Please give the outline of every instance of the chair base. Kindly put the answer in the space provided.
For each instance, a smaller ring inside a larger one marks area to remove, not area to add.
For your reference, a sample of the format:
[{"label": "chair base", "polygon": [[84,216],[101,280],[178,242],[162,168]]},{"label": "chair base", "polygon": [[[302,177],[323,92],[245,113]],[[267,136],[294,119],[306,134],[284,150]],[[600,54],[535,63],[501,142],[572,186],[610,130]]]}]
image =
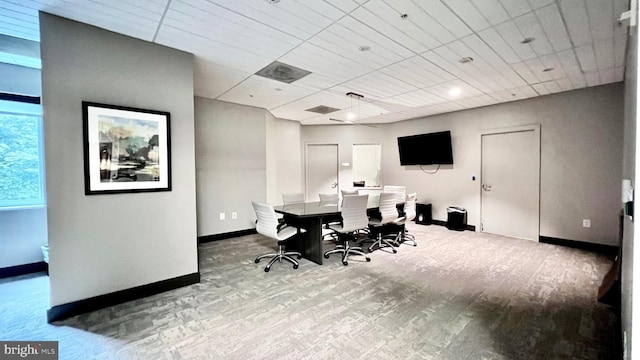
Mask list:
[{"label": "chair base", "polygon": [[389,247],[392,249],[393,253],[397,253],[395,242],[396,237],[394,235],[393,240],[392,240],[387,237],[386,239],[380,232],[377,237],[373,243],[368,248],[369,252],[372,252],[377,246],[377,249],[386,248],[384,247]]},{"label": "chair base", "polygon": [[344,245],[342,244],[338,245],[333,249],[325,252],[324,255],[325,258],[329,258],[330,255],[336,253],[342,253],[342,264],[346,266],[348,265],[348,257],[350,254],[364,256],[367,262],[372,260],[366,255],[361,247],[350,247],[348,238],[344,238]]},{"label": "chair base", "polygon": [[258,256],[255,260],[255,263],[259,263],[261,259],[266,258],[272,258],[263,271],[269,272],[272,265],[277,261],[282,262],[283,259],[288,261],[293,264],[293,269],[297,269],[299,267],[299,263],[290,256],[295,255],[299,259],[303,258],[302,257],[301,253],[292,251],[288,252],[284,251],[283,245],[279,245],[278,252],[276,253],[271,253]]}]

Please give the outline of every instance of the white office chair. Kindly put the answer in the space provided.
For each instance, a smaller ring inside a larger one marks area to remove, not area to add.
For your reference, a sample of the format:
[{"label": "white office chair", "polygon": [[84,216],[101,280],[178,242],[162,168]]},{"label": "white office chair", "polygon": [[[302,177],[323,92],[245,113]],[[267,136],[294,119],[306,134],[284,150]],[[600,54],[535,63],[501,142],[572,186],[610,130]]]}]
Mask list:
[{"label": "white office chair", "polygon": [[352,254],[364,256],[367,262],[371,260],[363,251],[362,247],[350,247],[349,240],[353,233],[359,229],[367,227],[368,223],[367,210],[368,195],[359,195],[355,196],[348,196],[344,198],[341,213],[342,221],[341,225],[331,225],[330,228],[334,230],[339,236],[343,243],[336,246],[337,247],[324,253],[324,257],[327,258],[334,253],[342,253],[342,262],[344,266],[348,265],[348,255]]},{"label": "white office chair", "polygon": [[406,228],[406,223],[415,219],[416,215],[416,203],[417,193],[410,193],[412,194],[407,194],[404,202],[403,213],[405,214],[392,223],[401,227],[394,243],[397,246],[408,241],[412,242],[414,246],[418,246],[414,236],[412,234],[408,234]]},{"label": "white office chair", "polygon": [[330,204],[334,204],[338,205],[339,201],[339,195],[336,193],[320,193],[319,196],[320,202],[328,205]]},{"label": "white office chair", "polygon": [[393,243],[383,236],[384,226],[393,222],[398,218],[398,212],[396,206],[397,194],[388,192],[384,192],[380,194],[379,205],[379,212],[380,218],[371,218],[368,225],[376,230],[371,232],[376,234],[376,238],[372,245],[367,249],[371,252],[377,246],[378,248],[389,247],[392,249],[393,253],[397,253]]},{"label": "white office chair", "polygon": [[282,262],[283,259],[292,263],[294,269],[298,269],[299,263],[289,256],[296,255],[298,259],[301,259],[301,253],[297,252],[286,252],[284,248],[286,241],[292,238],[297,234],[306,232],[306,230],[279,223],[274,210],[273,206],[268,204],[252,202],[253,207],[257,217],[256,229],[258,233],[277,240],[278,248],[278,252],[261,255],[255,259],[255,263],[259,263],[261,259],[272,257],[271,261],[267,265],[263,271],[269,272],[272,265],[277,261]]},{"label": "white office chair", "polygon": [[348,190],[342,189],[341,192],[342,197],[348,196],[359,195],[359,191],[356,189],[352,190]]},{"label": "white office chair", "polygon": [[397,195],[396,200],[396,204],[399,204],[404,202],[405,201],[406,191],[406,186],[385,185],[383,188],[383,193],[394,193]]},{"label": "white office chair", "polygon": [[[325,240],[329,239],[334,241],[338,240],[335,232],[330,230],[329,226],[333,224],[337,225],[340,223],[340,219],[336,217],[331,216],[323,219],[323,239]],[[339,206],[339,195],[336,193],[320,193],[319,196],[320,202],[320,206]]]},{"label": "white office chair", "polygon": [[305,198],[303,193],[284,193],[283,196],[283,205],[292,204],[303,203],[305,202]]}]

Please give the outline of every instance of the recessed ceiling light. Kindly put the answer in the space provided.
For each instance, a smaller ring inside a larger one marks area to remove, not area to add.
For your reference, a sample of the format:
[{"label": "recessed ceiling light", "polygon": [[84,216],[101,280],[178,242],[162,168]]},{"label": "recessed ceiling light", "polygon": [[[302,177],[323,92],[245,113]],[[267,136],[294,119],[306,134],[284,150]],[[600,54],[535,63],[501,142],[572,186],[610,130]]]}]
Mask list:
[{"label": "recessed ceiling light", "polygon": [[524,39],[520,42],[523,44],[527,44],[532,42],[535,41],[535,37],[528,37]]},{"label": "recessed ceiling light", "polygon": [[459,87],[455,87],[451,89],[450,88],[449,95],[452,97],[456,97],[460,95],[461,93],[461,89]]},{"label": "recessed ceiling light", "polygon": [[346,115],[347,120],[354,120],[356,118],[356,114],[352,112],[348,112]]},{"label": "recessed ceiling light", "polygon": [[282,91],[282,89],[280,88],[275,88],[275,91]]},{"label": "recessed ceiling light", "polygon": [[267,2],[273,4],[279,3],[281,1],[279,0],[264,0]]},{"label": "recessed ceiling light", "polygon": [[554,69],[553,67],[549,67],[544,69],[541,71],[546,72],[553,71]]},{"label": "recessed ceiling light", "polygon": [[365,45],[363,45],[359,47],[358,50],[363,51],[367,51],[371,50],[371,46]]},{"label": "recessed ceiling light", "polygon": [[407,20],[408,14],[404,13],[405,14],[401,14],[400,18],[401,16],[401,19],[405,20],[406,18]]},{"label": "recessed ceiling light", "polygon": [[248,96],[252,98],[255,96],[251,94]]},{"label": "recessed ceiling light", "polygon": [[475,60],[471,57],[464,57],[459,60],[460,63],[468,63],[473,61]]}]

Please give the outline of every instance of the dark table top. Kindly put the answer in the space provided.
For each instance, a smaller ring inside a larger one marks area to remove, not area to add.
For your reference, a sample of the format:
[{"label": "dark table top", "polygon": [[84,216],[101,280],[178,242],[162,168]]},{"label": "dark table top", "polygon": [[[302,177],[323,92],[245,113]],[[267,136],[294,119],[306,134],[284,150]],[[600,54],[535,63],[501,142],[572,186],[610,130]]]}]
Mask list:
[{"label": "dark table top", "polygon": [[[335,215],[339,215],[341,210],[341,204],[326,202],[321,202],[309,202],[303,203],[274,206],[274,210],[279,213],[300,217],[318,217]],[[379,205],[379,195],[369,195],[367,207],[369,209],[376,209]]]}]

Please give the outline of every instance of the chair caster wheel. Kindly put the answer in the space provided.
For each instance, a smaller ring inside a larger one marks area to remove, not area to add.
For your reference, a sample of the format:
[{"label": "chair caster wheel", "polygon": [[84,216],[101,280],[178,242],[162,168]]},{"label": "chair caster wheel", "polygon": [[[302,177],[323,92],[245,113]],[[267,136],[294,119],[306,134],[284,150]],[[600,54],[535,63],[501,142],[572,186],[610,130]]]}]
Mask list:
[{"label": "chair caster wheel", "polygon": [[293,268],[294,269],[298,269],[298,265],[295,265],[294,263]]},{"label": "chair caster wheel", "polygon": [[397,251],[396,249],[392,249],[394,254],[398,252]]},{"label": "chair caster wheel", "polygon": [[371,258],[367,257],[366,256],[366,261],[369,262],[371,261]]},{"label": "chair caster wheel", "polygon": [[302,257],[303,256],[299,255],[298,254],[297,259],[301,259]]},{"label": "chair caster wheel", "polygon": [[415,244],[412,246],[417,247],[417,244]]},{"label": "chair caster wheel", "polygon": [[348,264],[348,262],[346,261],[342,261],[342,264],[345,266],[349,265]]},{"label": "chair caster wheel", "polygon": [[270,268],[265,268],[264,270],[265,272],[269,272],[270,270]]},{"label": "chair caster wheel", "polygon": [[327,259],[329,258],[329,255],[328,254],[324,254],[324,258]]},{"label": "chair caster wheel", "polygon": [[259,263],[260,260],[259,259],[255,259],[254,261],[256,264]]}]

